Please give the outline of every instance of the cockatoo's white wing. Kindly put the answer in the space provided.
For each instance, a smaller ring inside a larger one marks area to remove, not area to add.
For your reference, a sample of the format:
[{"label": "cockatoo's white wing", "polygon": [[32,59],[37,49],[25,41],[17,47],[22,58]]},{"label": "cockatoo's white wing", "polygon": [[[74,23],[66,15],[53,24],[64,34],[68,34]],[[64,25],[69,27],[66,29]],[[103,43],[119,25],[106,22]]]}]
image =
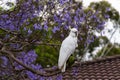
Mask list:
[{"label": "cockatoo's white wing", "polygon": [[58,62],[58,66],[60,70],[61,69],[70,56],[74,51],[76,47],[77,42],[76,44],[77,40],[77,38],[73,38],[70,36],[68,36],[62,43],[60,50],[59,58]]}]

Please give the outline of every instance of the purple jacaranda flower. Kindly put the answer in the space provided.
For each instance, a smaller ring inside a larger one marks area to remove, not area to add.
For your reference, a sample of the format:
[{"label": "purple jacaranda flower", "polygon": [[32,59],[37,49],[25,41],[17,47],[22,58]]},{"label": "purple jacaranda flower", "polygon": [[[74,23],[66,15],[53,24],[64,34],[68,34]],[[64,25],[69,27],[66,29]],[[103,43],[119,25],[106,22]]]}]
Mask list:
[{"label": "purple jacaranda flower", "polygon": [[57,69],[57,66],[53,66],[52,69],[55,70]]},{"label": "purple jacaranda flower", "polygon": [[7,20],[6,23],[6,24],[10,24],[11,22],[11,20]]},{"label": "purple jacaranda flower", "polygon": [[75,15],[80,15],[78,14],[82,11],[80,10],[82,9],[78,8],[75,13],[77,14]]},{"label": "purple jacaranda flower", "polygon": [[107,13],[106,15],[103,16],[108,19],[110,17]]},{"label": "purple jacaranda flower", "polygon": [[82,18],[86,17],[86,13],[83,12],[82,14]]},{"label": "purple jacaranda flower", "polygon": [[26,71],[26,73],[31,80],[37,80],[37,75],[36,75],[33,73],[29,71]]},{"label": "purple jacaranda flower", "polygon": [[94,14],[90,16],[91,20],[93,18],[97,18],[95,14]]},{"label": "purple jacaranda flower", "polygon": [[107,6],[106,11],[109,11],[112,10],[108,7]]},{"label": "purple jacaranda flower", "polygon": [[66,30],[70,29],[69,28],[69,26],[65,25],[64,28]]},{"label": "purple jacaranda flower", "polygon": [[2,18],[7,18],[9,16],[6,14],[1,15]]},{"label": "purple jacaranda flower", "polygon": [[42,25],[41,27],[40,25],[36,23],[36,24],[33,25],[34,29],[37,30],[37,29],[40,30],[42,29]]},{"label": "purple jacaranda flower", "polygon": [[73,67],[72,70],[72,74],[75,76],[79,75],[78,74],[78,68],[77,67]]},{"label": "purple jacaranda flower", "polygon": [[53,80],[53,78],[51,77],[46,78],[49,80]]},{"label": "purple jacaranda flower", "polygon": [[11,25],[8,25],[8,29],[13,30],[11,31],[15,30],[15,26],[13,24],[9,24]]},{"label": "purple jacaranda flower", "polygon": [[100,30],[104,28],[104,26],[102,25],[98,25],[97,28],[98,29]]},{"label": "purple jacaranda flower", "polygon": [[91,15],[93,13],[90,11],[88,11],[87,15]]},{"label": "purple jacaranda flower", "polygon": [[57,33],[55,32],[60,30],[60,28],[55,26],[52,30],[53,33]]},{"label": "purple jacaranda flower", "polygon": [[64,80],[61,78],[63,78],[62,74],[59,74],[56,78],[56,80]]},{"label": "purple jacaranda flower", "polygon": [[48,31],[48,27],[47,24],[44,24],[44,30]]},{"label": "purple jacaranda flower", "polygon": [[82,41],[83,39],[84,38],[80,37],[79,40]]},{"label": "purple jacaranda flower", "polygon": [[76,16],[74,16],[74,19],[77,23],[79,20],[80,19]]},{"label": "purple jacaranda flower", "polygon": [[59,3],[63,5],[65,3],[69,1],[70,0],[59,0]]},{"label": "purple jacaranda flower", "polygon": [[67,21],[71,20],[71,18],[70,13],[66,13],[64,16],[64,17]]},{"label": "purple jacaranda flower", "polygon": [[45,77],[40,77],[39,80],[46,80]]},{"label": "purple jacaranda flower", "polygon": [[74,28],[78,29],[78,25],[75,25]]},{"label": "purple jacaranda flower", "polygon": [[5,40],[10,38],[10,34],[6,34],[4,38]]},{"label": "purple jacaranda flower", "polygon": [[23,30],[26,31],[27,29],[28,28],[24,27]]},{"label": "purple jacaranda flower", "polygon": [[54,21],[60,23],[61,22],[59,17],[55,14],[54,15]]},{"label": "purple jacaranda flower", "polygon": [[32,30],[28,29],[28,34],[31,34],[32,32]]},{"label": "purple jacaranda flower", "polygon": [[56,6],[55,5],[53,2],[49,1],[48,3],[49,9],[52,9]]},{"label": "purple jacaranda flower", "polygon": [[84,17],[81,17],[80,20],[80,22],[83,22],[84,21]]},{"label": "purple jacaranda flower", "polygon": [[8,58],[4,56],[0,56],[0,59],[2,63],[0,64],[2,67],[6,67],[8,64]]},{"label": "purple jacaranda flower", "polygon": [[[30,64],[36,60],[37,56],[37,55],[34,50],[29,51],[25,56],[24,54],[23,61],[24,63],[29,65]],[[32,59],[31,60],[31,58],[32,58]]]},{"label": "purple jacaranda flower", "polygon": [[5,28],[7,27],[3,25],[6,25],[6,22],[2,20],[0,20],[0,23],[1,27],[0,25],[1,28]]},{"label": "purple jacaranda flower", "polygon": [[13,48],[17,49],[20,48],[20,44],[14,43],[16,44],[13,44],[9,45]]},{"label": "purple jacaranda flower", "polygon": [[64,34],[61,34],[62,39],[64,36]]},{"label": "purple jacaranda flower", "polygon": [[[23,63],[27,65],[28,65],[34,69],[39,70],[42,68],[41,65],[36,64],[32,64],[35,60],[36,62],[37,55],[34,50],[31,50],[26,53],[24,52],[19,53],[19,56],[18,54],[17,59],[21,61]],[[19,70],[19,69],[23,69],[23,67],[22,66],[15,62],[14,64],[16,69]]]},{"label": "purple jacaranda flower", "polygon": [[87,44],[90,44],[91,42],[91,40],[89,38],[87,41]]}]

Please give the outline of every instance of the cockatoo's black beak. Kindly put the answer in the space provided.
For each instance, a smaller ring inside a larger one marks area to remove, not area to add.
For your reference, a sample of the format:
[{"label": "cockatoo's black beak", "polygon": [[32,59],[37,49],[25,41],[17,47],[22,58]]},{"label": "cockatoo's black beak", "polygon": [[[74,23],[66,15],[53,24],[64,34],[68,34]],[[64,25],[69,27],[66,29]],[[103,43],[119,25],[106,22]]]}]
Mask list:
[{"label": "cockatoo's black beak", "polygon": [[76,31],[75,34],[76,38],[78,35],[78,33]]}]

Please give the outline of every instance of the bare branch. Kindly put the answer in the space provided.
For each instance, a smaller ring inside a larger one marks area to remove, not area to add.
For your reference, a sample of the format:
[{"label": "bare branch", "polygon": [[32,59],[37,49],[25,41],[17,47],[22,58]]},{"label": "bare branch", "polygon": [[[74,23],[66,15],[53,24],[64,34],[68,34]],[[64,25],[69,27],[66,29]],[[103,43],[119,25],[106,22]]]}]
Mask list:
[{"label": "bare branch", "polygon": [[105,56],[109,53],[114,46],[113,44],[109,49],[104,55]]},{"label": "bare branch", "polygon": [[117,29],[116,27],[113,33],[112,33],[110,38],[106,45],[104,46],[101,56],[100,54],[100,58],[104,56],[105,54],[106,49],[107,50],[108,45],[109,45],[112,38],[116,31],[117,31],[118,27],[117,25]]},{"label": "bare branch", "polygon": [[34,44],[38,45],[42,45],[53,46],[60,46],[60,44],[46,43],[40,42],[35,42]]},{"label": "bare branch", "polygon": [[4,29],[0,27],[0,29],[10,34],[14,35],[18,35],[18,33],[10,31],[11,30]]}]

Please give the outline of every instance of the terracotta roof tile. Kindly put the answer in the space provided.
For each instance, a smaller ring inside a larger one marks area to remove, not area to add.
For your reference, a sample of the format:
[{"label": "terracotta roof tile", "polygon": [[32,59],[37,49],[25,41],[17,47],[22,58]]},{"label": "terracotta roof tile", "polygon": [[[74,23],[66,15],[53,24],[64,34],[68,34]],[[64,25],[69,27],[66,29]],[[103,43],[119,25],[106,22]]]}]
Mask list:
[{"label": "terracotta roof tile", "polygon": [[[91,61],[82,62],[80,66],[80,63],[78,62],[79,63],[75,63],[75,65],[70,68],[67,68],[66,72],[64,73],[60,73],[56,75],[50,76],[53,77],[53,80],[120,80],[120,55],[116,56],[115,56],[99,59],[98,59]],[[57,79],[56,76],[59,77],[59,75],[63,77],[61,79]]]}]

